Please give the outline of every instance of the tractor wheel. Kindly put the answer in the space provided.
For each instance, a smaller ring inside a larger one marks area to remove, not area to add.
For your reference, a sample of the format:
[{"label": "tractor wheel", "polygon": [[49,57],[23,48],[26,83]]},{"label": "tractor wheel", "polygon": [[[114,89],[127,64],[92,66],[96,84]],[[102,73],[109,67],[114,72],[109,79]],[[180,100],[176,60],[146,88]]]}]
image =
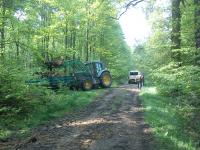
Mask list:
[{"label": "tractor wheel", "polygon": [[82,89],[85,90],[91,90],[93,86],[92,81],[90,80],[85,80],[84,82],[83,80]]},{"label": "tractor wheel", "polygon": [[111,86],[112,82],[112,78],[109,72],[103,72],[101,76],[100,75],[100,79],[101,87],[105,88],[109,88]]},{"label": "tractor wheel", "polygon": [[78,91],[80,87],[79,86],[78,84],[76,87],[75,85],[75,89]]},{"label": "tractor wheel", "polygon": [[69,88],[70,90],[74,90],[74,86],[71,85]]}]

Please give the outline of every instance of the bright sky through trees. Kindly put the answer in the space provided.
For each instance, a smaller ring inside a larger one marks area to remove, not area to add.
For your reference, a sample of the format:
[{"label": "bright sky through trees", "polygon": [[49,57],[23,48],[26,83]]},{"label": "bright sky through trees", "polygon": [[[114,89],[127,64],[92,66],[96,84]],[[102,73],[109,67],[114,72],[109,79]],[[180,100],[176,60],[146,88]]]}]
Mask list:
[{"label": "bright sky through trees", "polygon": [[134,45],[141,41],[145,40],[145,38],[147,38],[150,32],[150,27],[147,22],[145,15],[145,14],[142,9],[142,8],[138,6],[139,7],[134,7],[129,9],[125,14],[123,14],[119,20],[121,26],[125,37],[125,39],[128,45],[132,47]]}]

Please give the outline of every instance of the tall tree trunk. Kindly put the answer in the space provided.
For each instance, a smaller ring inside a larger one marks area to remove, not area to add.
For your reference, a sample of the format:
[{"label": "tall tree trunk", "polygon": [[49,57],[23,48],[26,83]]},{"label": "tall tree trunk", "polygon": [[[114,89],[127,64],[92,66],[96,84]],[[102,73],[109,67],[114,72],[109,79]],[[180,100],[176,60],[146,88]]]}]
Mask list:
[{"label": "tall tree trunk", "polygon": [[16,42],[15,40],[16,50],[16,55],[18,58],[19,54],[19,40],[17,40]]},{"label": "tall tree trunk", "polygon": [[[100,46],[103,47],[104,47],[105,39],[104,32],[101,33],[100,42]],[[103,57],[102,52],[99,52],[100,57],[100,61],[103,61]]]},{"label": "tall tree trunk", "polygon": [[90,60],[89,59],[89,29],[87,28],[89,28],[87,24],[86,33],[86,61]]},{"label": "tall tree trunk", "polygon": [[49,61],[50,61],[49,48],[49,44],[50,36],[48,35],[46,36],[45,37],[46,41],[45,39],[46,42],[45,44],[46,56],[46,60]]},{"label": "tall tree trunk", "polygon": [[75,49],[76,51],[76,31],[74,29],[73,34],[73,59],[75,59],[75,53],[76,55]]},{"label": "tall tree trunk", "polygon": [[[172,50],[176,49],[180,49],[181,47],[181,39],[180,35],[181,25],[181,17],[180,4],[181,0],[172,0],[172,26],[171,41],[172,43],[171,48]],[[172,58],[176,61],[180,62],[181,60],[180,52],[172,52]]]},{"label": "tall tree trunk", "polygon": [[0,45],[1,47],[1,53],[0,51],[2,58],[4,56],[5,46],[5,27],[6,15],[5,17],[6,13],[6,0],[2,0],[1,5],[1,9],[2,7],[1,13],[2,21],[0,29],[1,37]]},{"label": "tall tree trunk", "polygon": [[[40,4],[42,5],[42,9],[40,13],[41,13],[42,26],[45,28],[48,28],[46,27],[50,26],[51,22],[50,21],[51,13],[47,6],[44,4]],[[50,61],[49,49],[49,45],[50,37],[48,31],[46,34],[46,31],[43,37],[42,48],[44,60],[46,62]]]},{"label": "tall tree trunk", "polygon": [[71,29],[70,34],[70,48],[73,48],[73,31]]},{"label": "tall tree trunk", "polygon": [[96,47],[96,37],[94,37],[95,41],[94,39],[93,50],[93,59],[96,59],[96,53],[95,55]]},{"label": "tall tree trunk", "polygon": [[200,65],[200,63],[198,64],[199,59],[200,61],[200,1],[198,0],[194,0],[195,10],[194,14],[195,28],[195,41],[196,51],[195,56],[196,54],[195,61],[195,65],[198,65],[196,64]]},{"label": "tall tree trunk", "polygon": [[195,21],[195,42],[196,48],[200,48],[200,1],[198,0],[194,0],[195,10],[195,14],[194,12],[195,17],[194,15]]},{"label": "tall tree trunk", "polygon": [[87,17],[86,31],[86,61],[89,61],[89,36],[90,30],[89,32],[90,26],[90,18],[89,20],[90,14],[90,0],[87,0],[87,6],[86,4],[87,11],[87,15],[88,19]]},{"label": "tall tree trunk", "polygon": [[66,53],[67,52],[68,46],[68,23],[66,19],[65,26],[65,44],[64,42],[65,48]]},{"label": "tall tree trunk", "polygon": [[[13,32],[16,28],[17,29],[17,33],[15,33],[14,40],[14,41],[16,48],[16,57],[18,58],[20,52],[19,51],[20,46],[19,48],[20,44],[19,35],[19,31],[18,27],[14,26],[14,22],[11,21],[11,25]],[[19,18],[18,21],[20,21]]]}]

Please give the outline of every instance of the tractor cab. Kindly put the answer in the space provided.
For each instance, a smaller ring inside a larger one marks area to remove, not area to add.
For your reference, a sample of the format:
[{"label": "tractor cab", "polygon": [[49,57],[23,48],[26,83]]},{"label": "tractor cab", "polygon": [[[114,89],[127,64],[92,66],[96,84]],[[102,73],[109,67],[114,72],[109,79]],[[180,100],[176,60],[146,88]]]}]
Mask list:
[{"label": "tractor cab", "polygon": [[100,77],[101,73],[106,70],[105,66],[102,62],[94,61],[93,62],[89,62],[85,64],[89,69],[91,72],[92,76],[96,78]]},{"label": "tractor cab", "polygon": [[96,61],[91,61],[93,62],[89,62],[85,63],[85,66],[88,67],[92,77],[92,84],[95,85],[99,85],[104,88],[110,87],[112,83],[112,78],[110,73],[102,62]]}]

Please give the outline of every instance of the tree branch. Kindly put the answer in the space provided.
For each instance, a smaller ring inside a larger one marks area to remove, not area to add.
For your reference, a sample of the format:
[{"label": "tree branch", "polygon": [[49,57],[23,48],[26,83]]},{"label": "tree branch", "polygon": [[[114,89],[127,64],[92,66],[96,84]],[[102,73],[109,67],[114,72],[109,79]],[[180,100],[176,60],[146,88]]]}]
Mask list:
[{"label": "tree branch", "polygon": [[144,1],[145,0],[131,0],[127,5],[126,3],[125,9],[117,18],[118,21],[122,15],[125,14],[130,7],[131,5],[133,7],[140,3]]}]

